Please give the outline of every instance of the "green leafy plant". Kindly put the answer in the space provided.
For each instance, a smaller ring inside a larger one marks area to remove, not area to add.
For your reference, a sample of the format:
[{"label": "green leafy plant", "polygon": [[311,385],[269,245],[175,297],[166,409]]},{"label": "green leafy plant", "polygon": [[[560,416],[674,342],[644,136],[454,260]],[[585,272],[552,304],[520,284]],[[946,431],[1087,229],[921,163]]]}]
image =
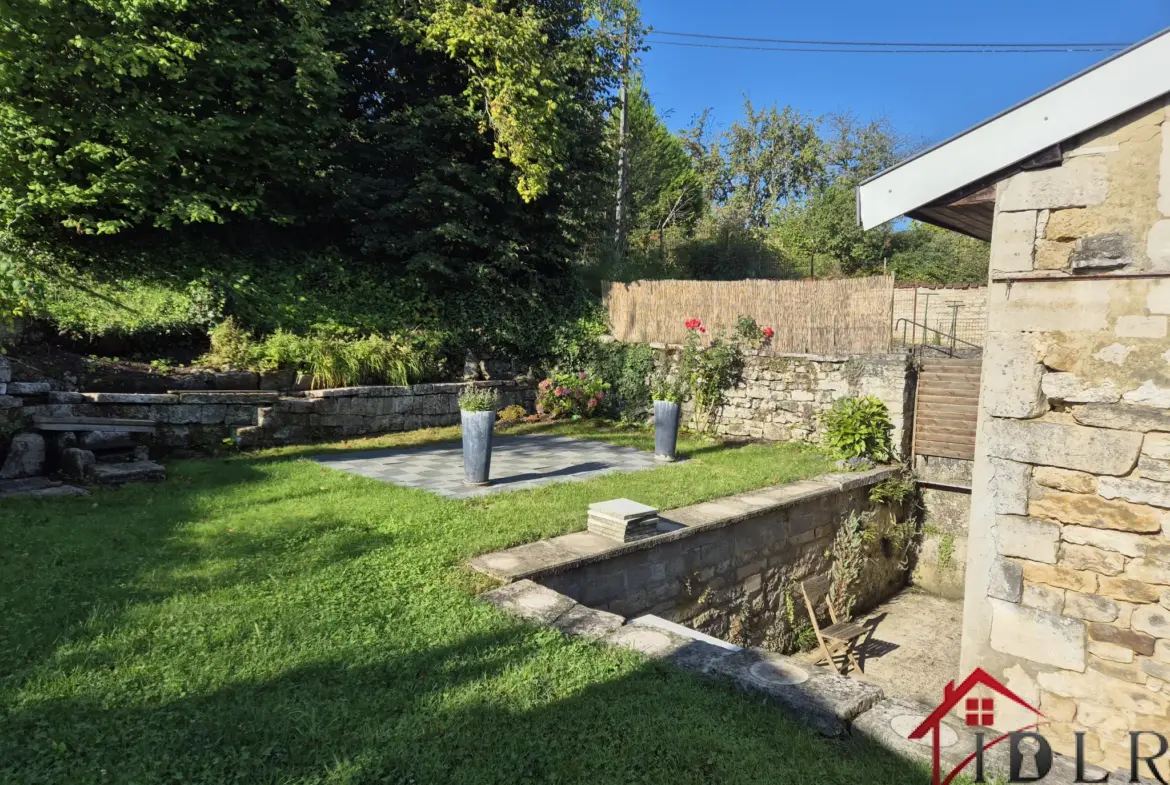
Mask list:
[{"label": "green leafy plant", "polygon": [[497,392],[493,389],[468,385],[459,396],[458,402],[461,410],[470,412],[495,411],[499,401]]},{"label": "green leafy plant", "polygon": [[174,363],[168,359],[160,358],[151,361],[149,364],[153,372],[163,375],[168,374],[174,367]]},{"label": "green leafy plant", "polygon": [[872,487],[869,496],[870,501],[878,505],[901,504],[914,496],[917,488],[913,473],[905,471],[891,477]]},{"label": "green leafy plant", "polygon": [[693,419],[696,430],[701,432],[708,430],[715,409],[723,403],[724,395],[741,377],[744,362],[740,336],[730,340],[715,334],[707,344],[702,343],[708,330],[697,317],[686,321],[687,335],[679,362],[679,374],[686,381],[687,387],[694,404]]},{"label": "green leafy plant", "polygon": [[823,442],[843,458],[865,457],[880,463],[888,462],[894,457],[891,433],[893,427],[885,404],[872,395],[861,398],[843,398],[836,401],[831,409],[822,416],[821,421],[824,431]]},{"label": "green leafy plant", "polygon": [[849,618],[857,598],[855,591],[861,571],[868,559],[868,549],[876,534],[869,525],[872,520],[872,513],[859,513],[853,511],[839,524],[830,552],[832,563],[830,571],[831,581],[829,595],[834,607],[842,618]]},{"label": "green leafy plant", "polygon": [[651,396],[654,401],[660,401],[676,403],[682,403],[687,399],[689,392],[685,381],[676,375],[660,373],[653,378],[651,385]]},{"label": "green leafy plant", "polygon": [[209,334],[211,349],[199,361],[204,364],[226,369],[250,369],[254,364],[258,348],[251,332],[243,328],[234,317],[228,317],[213,328]]},{"label": "green leafy plant", "polygon": [[955,544],[955,539],[953,533],[947,532],[941,538],[939,543],[938,560],[938,567],[943,570],[947,569],[951,564],[953,559]]},{"label": "green leafy plant", "polygon": [[498,421],[502,424],[513,424],[523,421],[527,415],[525,408],[519,405],[511,405],[506,407],[498,412]]}]

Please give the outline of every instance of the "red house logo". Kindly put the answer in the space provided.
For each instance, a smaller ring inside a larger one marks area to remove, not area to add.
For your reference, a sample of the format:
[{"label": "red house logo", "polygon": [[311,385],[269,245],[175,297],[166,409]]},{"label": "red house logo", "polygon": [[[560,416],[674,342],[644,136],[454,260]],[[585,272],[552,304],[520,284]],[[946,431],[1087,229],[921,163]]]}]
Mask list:
[{"label": "red house logo", "polygon": [[[982,780],[982,752],[1010,737],[1012,732],[1004,734],[985,744],[982,743],[982,734],[976,734],[977,743],[976,750],[959,764],[943,779],[941,774],[940,751],[940,727],[945,717],[962,702],[965,725],[974,727],[994,725],[994,698],[966,697],[971,690],[982,685],[1042,718],[1041,712],[1029,704],[981,668],[976,668],[957,689],[953,680],[946,686],[942,703],[907,737],[911,740],[920,740],[932,733],[932,785],[948,785],[956,775],[974,760],[979,760],[977,782]],[[1032,723],[1016,730],[1016,733],[1037,727],[1039,723]]]}]

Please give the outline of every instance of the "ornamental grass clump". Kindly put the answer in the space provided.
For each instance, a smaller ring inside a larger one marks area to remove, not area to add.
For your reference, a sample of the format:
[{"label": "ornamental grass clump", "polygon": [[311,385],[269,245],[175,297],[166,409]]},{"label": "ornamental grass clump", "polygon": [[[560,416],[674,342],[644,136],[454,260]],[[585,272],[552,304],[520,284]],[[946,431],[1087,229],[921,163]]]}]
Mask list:
[{"label": "ornamental grass clump", "polygon": [[479,388],[468,384],[460,395],[458,401],[460,410],[470,412],[495,411],[499,403],[498,393],[492,388]]}]

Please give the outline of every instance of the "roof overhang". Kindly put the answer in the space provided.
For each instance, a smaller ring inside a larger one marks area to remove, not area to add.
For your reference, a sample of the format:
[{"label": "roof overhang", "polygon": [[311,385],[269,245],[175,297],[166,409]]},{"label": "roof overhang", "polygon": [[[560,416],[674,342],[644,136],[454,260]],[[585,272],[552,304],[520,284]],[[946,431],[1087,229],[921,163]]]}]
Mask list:
[{"label": "roof overhang", "polygon": [[988,206],[952,205],[973,192],[982,191],[1009,169],[1025,163],[1066,140],[1170,92],[1170,27],[1154,36],[1016,106],[861,183],[857,189],[857,221],[867,230],[906,215],[985,239],[989,238]]}]

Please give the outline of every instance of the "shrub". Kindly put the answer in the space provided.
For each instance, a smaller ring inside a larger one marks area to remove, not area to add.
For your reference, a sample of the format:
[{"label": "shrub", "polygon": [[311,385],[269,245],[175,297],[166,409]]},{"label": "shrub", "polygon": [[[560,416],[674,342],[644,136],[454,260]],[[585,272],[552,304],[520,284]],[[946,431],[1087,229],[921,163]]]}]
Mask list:
[{"label": "shrub", "polygon": [[209,334],[211,346],[209,352],[200,359],[200,363],[222,368],[247,369],[254,367],[258,352],[258,348],[250,332],[246,330],[232,317],[228,317],[213,328]]},{"label": "shrub", "polygon": [[707,334],[707,329],[699,318],[691,318],[685,323],[688,331],[679,366],[679,371],[694,402],[694,419],[697,430],[705,431],[715,410],[722,403],[725,392],[739,380],[743,367],[743,356],[741,344],[745,338],[737,334],[731,341],[718,335],[714,336],[706,347],[701,345],[701,336]]},{"label": "shrub", "polygon": [[408,340],[400,336],[369,335],[359,338],[350,331],[332,326],[320,328],[303,341],[302,362],[311,375],[313,388],[354,386],[364,384],[406,385],[412,375],[419,373],[422,363]]},{"label": "shrub", "polygon": [[460,395],[458,400],[460,409],[464,411],[474,412],[485,411],[494,411],[498,403],[498,393],[492,388],[478,388],[469,384]]},{"label": "shrub", "polygon": [[303,367],[304,347],[303,339],[291,333],[279,329],[273,333],[267,336],[261,345],[258,354],[259,370],[292,369],[299,369]]},{"label": "shrub", "polygon": [[843,398],[836,401],[831,409],[821,417],[824,430],[823,443],[845,458],[864,457],[883,464],[893,459],[894,455],[891,437],[892,426],[886,406],[873,395],[861,398]]},{"label": "shrub", "polygon": [[665,374],[659,374],[654,377],[651,386],[651,395],[654,401],[663,401],[677,403],[681,403],[686,400],[688,393],[685,382],[677,376]]},{"label": "shrub", "polygon": [[599,407],[605,415],[627,421],[637,420],[645,417],[651,403],[650,379],[654,369],[654,354],[648,344],[625,344],[615,341],[607,343],[598,341],[590,351],[583,353],[591,357],[585,367],[610,385],[610,392]]},{"label": "shrub", "polygon": [[511,405],[506,407],[498,412],[498,422],[511,424],[523,421],[527,417],[527,413],[523,406],[517,405]]},{"label": "shrub", "polygon": [[537,413],[547,418],[552,419],[568,416],[591,417],[597,414],[599,407],[605,399],[610,385],[599,378],[584,371],[576,373],[560,373],[542,381],[538,386],[536,407]]}]

